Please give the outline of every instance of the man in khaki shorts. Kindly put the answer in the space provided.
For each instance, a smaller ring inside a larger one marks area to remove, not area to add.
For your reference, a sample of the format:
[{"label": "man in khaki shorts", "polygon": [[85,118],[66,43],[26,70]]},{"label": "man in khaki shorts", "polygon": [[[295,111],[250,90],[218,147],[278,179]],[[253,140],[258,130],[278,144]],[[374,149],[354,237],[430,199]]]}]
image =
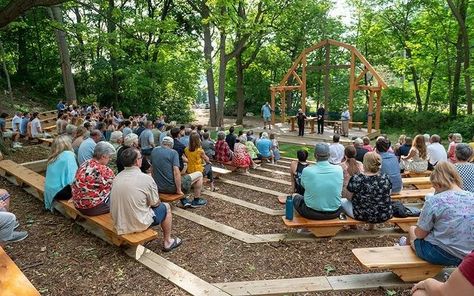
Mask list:
[{"label": "man in khaki shorts", "polygon": [[200,197],[202,188],[203,177],[201,172],[196,172],[181,176],[178,152],[172,148],[174,143],[173,138],[166,136],[163,140],[160,147],[155,147],[151,153],[151,161],[153,169],[152,175],[158,187],[158,191],[161,193],[175,194],[189,194],[193,188],[194,198],[191,202],[185,197],[180,200],[184,208],[205,206],[208,202],[206,200]]}]

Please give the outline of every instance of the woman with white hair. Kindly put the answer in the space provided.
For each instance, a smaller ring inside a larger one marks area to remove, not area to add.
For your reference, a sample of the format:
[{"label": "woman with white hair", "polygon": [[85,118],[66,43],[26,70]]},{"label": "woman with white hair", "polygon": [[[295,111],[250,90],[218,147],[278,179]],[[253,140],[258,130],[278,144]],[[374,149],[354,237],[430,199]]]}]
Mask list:
[{"label": "woman with white hair", "polygon": [[247,174],[248,170],[248,169],[252,162],[251,158],[247,151],[246,147],[244,143],[246,142],[246,137],[247,136],[243,135],[237,139],[235,144],[234,147],[234,155],[232,161],[234,166],[238,168],[244,168]]},{"label": "woman with white hair", "polygon": [[266,158],[268,162],[269,160],[273,157],[271,149],[272,147],[272,142],[269,138],[268,133],[264,132],[263,132],[260,139],[257,141],[256,146],[259,152],[258,157],[259,159]]},{"label": "woman with white hair", "polygon": [[114,147],[116,150],[119,149],[120,145],[122,145],[123,139],[123,133],[120,131],[113,131],[110,136],[110,142]]},{"label": "woman with white hair", "polygon": [[126,149],[131,147],[138,148],[138,135],[137,135],[133,133],[129,133],[124,137],[123,144],[117,151],[117,157],[116,162],[118,173],[125,169],[124,168],[123,164],[121,163],[120,156],[122,152]]},{"label": "woman with white hair", "polygon": [[74,180],[78,168],[76,158],[71,143],[71,138],[66,135],[60,135],[54,139],[51,148],[51,154],[48,158],[45,181],[44,204],[46,209],[51,210],[53,209],[53,202],[55,199],[64,200],[70,199],[72,195],[70,186]]},{"label": "woman with white hair", "polygon": [[219,131],[217,135],[217,141],[215,145],[215,159],[219,162],[223,162],[223,163],[231,161],[232,157],[232,152],[228,144],[225,140],[225,132],[221,131]]},{"label": "woman with white hair", "polygon": [[454,133],[452,136],[452,140],[449,145],[448,152],[448,158],[451,163],[456,163],[456,146],[457,144],[462,142],[462,138],[461,134],[457,133]]},{"label": "woman with white hair", "polygon": [[114,148],[110,143],[101,140],[94,148],[93,158],[86,161],[80,166],[76,174],[72,187],[72,196],[75,208],[84,215],[93,216],[104,214],[110,212],[109,199],[113,180],[115,176],[112,170],[107,165],[112,157],[116,152]]}]

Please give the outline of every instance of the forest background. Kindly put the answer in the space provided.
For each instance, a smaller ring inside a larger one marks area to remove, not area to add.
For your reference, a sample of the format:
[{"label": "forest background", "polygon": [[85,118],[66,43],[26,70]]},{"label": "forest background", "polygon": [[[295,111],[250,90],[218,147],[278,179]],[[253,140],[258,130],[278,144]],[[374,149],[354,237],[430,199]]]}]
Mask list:
[{"label": "forest background", "polygon": [[[155,115],[166,114],[169,120],[188,123],[192,118],[192,104],[209,103],[211,126],[221,126],[225,115],[235,116],[239,125],[248,111],[259,115],[261,106],[270,98],[269,87],[278,83],[302,50],[324,39],[332,39],[354,45],[378,71],[390,88],[383,91],[382,129],[412,132],[437,132],[444,136],[449,132],[459,132],[470,139],[474,134],[474,119],[472,115],[472,78],[474,71],[471,66],[474,47],[474,7],[472,0],[347,0],[347,14],[353,22],[348,23],[330,13],[336,3],[318,0],[75,0],[0,0],[0,58],[4,69],[0,73],[0,85],[5,91],[5,98],[30,96],[48,106],[54,106],[59,99],[76,100],[80,105],[95,102],[122,110],[127,114],[146,113]],[[334,119],[347,102],[349,87],[349,69],[333,69],[330,73],[330,93],[329,116]],[[323,94],[323,72],[313,71],[308,74],[308,108],[312,113]],[[367,93],[357,92],[354,121],[364,121],[367,117]],[[348,64],[351,55],[341,50],[333,49],[331,64]],[[299,93],[288,93],[286,99],[292,115],[299,106]],[[323,52],[314,55],[308,63],[316,68],[324,63]],[[372,84],[372,77],[366,74],[365,81]],[[25,108],[20,104],[17,109]]]}]

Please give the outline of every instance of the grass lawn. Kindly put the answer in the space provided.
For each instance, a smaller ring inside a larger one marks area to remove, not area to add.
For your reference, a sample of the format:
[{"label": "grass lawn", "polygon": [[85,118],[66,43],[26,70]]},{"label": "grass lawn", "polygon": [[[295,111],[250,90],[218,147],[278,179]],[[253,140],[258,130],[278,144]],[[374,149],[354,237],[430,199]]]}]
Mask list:
[{"label": "grass lawn", "polygon": [[314,147],[312,146],[299,145],[293,144],[283,143],[279,143],[281,156],[285,157],[296,158],[296,154],[298,150],[302,149],[306,149],[308,151],[309,157],[308,155],[308,160],[314,160]]}]

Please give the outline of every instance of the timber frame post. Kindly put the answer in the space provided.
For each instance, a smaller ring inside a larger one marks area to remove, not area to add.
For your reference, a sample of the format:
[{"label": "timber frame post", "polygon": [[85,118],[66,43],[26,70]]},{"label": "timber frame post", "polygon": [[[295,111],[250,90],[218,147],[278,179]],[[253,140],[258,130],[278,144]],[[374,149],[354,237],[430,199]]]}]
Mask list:
[{"label": "timber frame post", "polygon": [[[354,46],[334,40],[328,39],[319,42],[308,48],[304,49],[294,62],[278,85],[270,87],[273,113],[272,114],[272,125],[275,121],[276,95],[280,94],[280,102],[281,118],[282,122],[286,122],[286,92],[301,91],[301,103],[300,108],[306,113],[307,85],[307,72],[313,69],[322,71],[324,75],[324,101],[326,112],[329,110],[330,90],[330,69],[349,69],[349,90],[347,106],[353,120],[355,91],[360,90],[365,90],[369,91],[369,96],[367,120],[368,133],[371,133],[374,126],[376,130],[380,130],[380,122],[382,90],[388,87],[380,76],[373,67],[359,51]],[[331,46],[342,47],[350,52],[350,64],[346,65],[330,65],[330,60]],[[308,55],[314,51],[325,49],[324,61],[325,59],[325,64],[321,66],[308,65]],[[370,81],[366,84],[360,84],[364,77],[369,74],[376,80],[373,86]],[[373,122],[374,116],[374,104],[375,106],[375,123]],[[290,80],[293,84],[289,85]]]}]

